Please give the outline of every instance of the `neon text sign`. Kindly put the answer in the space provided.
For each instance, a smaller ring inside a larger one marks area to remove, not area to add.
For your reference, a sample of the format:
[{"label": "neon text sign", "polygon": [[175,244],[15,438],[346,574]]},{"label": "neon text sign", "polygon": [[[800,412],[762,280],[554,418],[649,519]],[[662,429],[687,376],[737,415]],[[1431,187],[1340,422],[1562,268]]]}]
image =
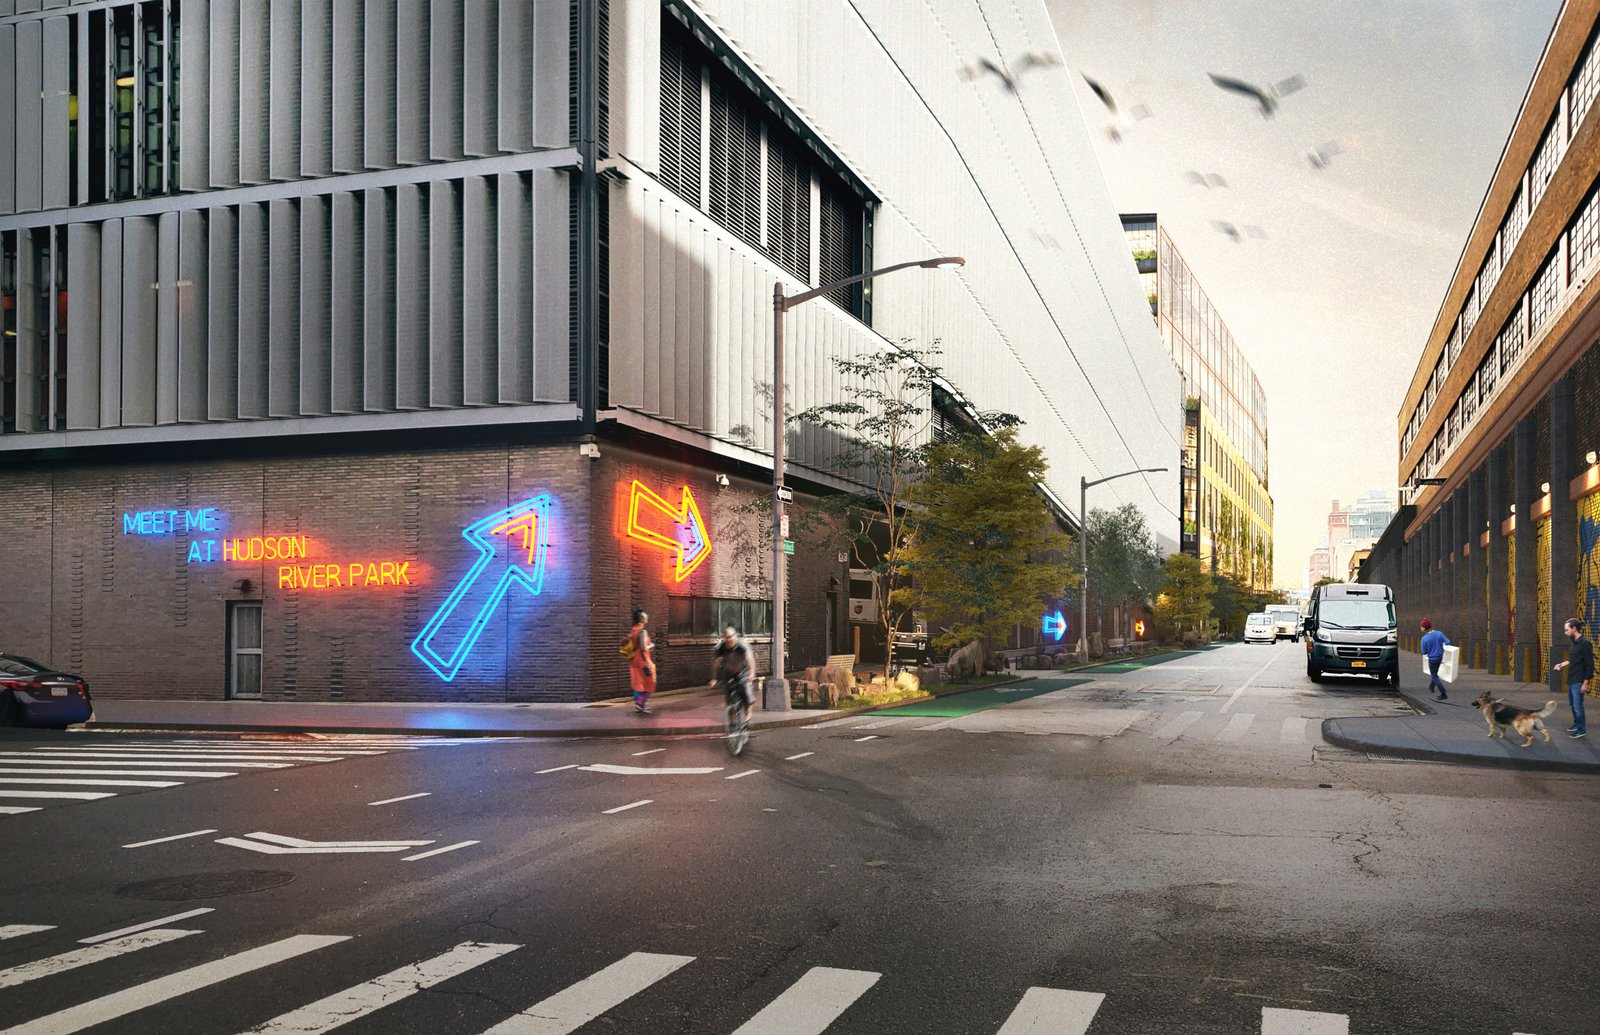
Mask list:
[{"label": "neon text sign", "polygon": [[410,562],[382,561],[278,566],[278,586],[282,589],[349,589],[413,585],[410,576]]},{"label": "neon text sign", "polygon": [[221,529],[222,513],[213,506],[179,510],[151,510],[122,513],[122,534],[153,536],[181,533],[204,532],[215,532]]},{"label": "neon text sign", "polygon": [[284,536],[280,535],[228,539],[223,541],[221,553],[223,561],[236,562],[247,562],[269,560],[290,560],[303,559],[308,556],[308,539],[304,536]]},{"label": "neon text sign", "polygon": [[[411,644],[411,651],[444,681],[452,681],[466,662],[482,632],[514,583],[537,595],[542,591],[548,546],[551,497],[543,493],[488,516],[463,529],[462,536],[480,552],[470,568]],[[504,569],[494,576],[487,571],[496,557],[503,559]]]},{"label": "neon text sign", "polygon": [[[703,563],[712,550],[712,544],[692,493],[688,486],[681,487],[681,504],[676,507],[635,479],[630,490],[627,535],[665,550],[673,556],[675,581],[681,582]],[[673,535],[666,534],[662,528],[672,527]]]}]

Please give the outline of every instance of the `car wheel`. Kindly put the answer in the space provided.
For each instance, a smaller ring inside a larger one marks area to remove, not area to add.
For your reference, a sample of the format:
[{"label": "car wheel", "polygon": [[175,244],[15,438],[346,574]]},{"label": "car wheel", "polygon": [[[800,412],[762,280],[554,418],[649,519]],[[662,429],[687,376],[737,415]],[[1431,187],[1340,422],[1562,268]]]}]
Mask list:
[{"label": "car wheel", "polygon": [[1307,670],[1307,674],[1313,683],[1322,683],[1323,675],[1321,668],[1308,663]]},{"label": "car wheel", "polygon": [[0,727],[16,726],[20,724],[23,716],[23,710],[20,704],[16,699],[13,691],[8,690],[0,694]]}]

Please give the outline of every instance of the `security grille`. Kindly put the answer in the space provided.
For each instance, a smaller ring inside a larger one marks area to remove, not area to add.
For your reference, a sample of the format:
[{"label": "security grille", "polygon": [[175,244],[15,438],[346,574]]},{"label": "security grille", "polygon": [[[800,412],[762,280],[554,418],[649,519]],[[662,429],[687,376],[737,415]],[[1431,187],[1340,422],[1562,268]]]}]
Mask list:
[{"label": "security grille", "polygon": [[700,64],[689,60],[682,44],[674,34],[664,31],[662,38],[661,128],[660,141],[662,181],[677,194],[697,207],[702,203],[701,180],[702,166],[701,145],[703,120]]},{"label": "security grille", "polygon": [[809,282],[811,250],[811,171],[793,147],[780,144],[768,144],[768,253],[774,261],[803,281]]},{"label": "security grille", "polygon": [[720,76],[711,84],[711,104],[708,211],[712,217],[748,244],[761,249],[761,216],[762,136],[759,116],[732,93]]}]

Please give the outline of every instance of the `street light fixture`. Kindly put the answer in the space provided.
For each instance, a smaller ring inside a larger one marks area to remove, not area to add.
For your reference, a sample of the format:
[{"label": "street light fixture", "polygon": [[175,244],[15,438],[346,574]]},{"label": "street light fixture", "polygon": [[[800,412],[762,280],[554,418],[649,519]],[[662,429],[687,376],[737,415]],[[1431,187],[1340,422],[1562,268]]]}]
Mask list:
[{"label": "street light fixture", "polygon": [[786,312],[800,304],[838,289],[912,267],[931,269],[943,266],[965,266],[966,260],[959,256],[945,256],[904,262],[824,284],[791,296],[785,296],[783,281],[775,282],[773,298],[774,324],[773,473],[773,549],[772,676],[765,685],[763,708],[769,711],[788,711],[789,697],[784,671],[785,631],[784,599],[785,585],[783,518],[786,490],[784,484],[785,449],[783,316]]},{"label": "street light fixture", "polygon": [[1088,660],[1087,619],[1088,565],[1087,550],[1087,517],[1086,494],[1088,488],[1117,479],[1143,473],[1159,473],[1169,471],[1165,467],[1132,470],[1091,481],[1080,476],[1080,597],[1080,622],[1079,655],[1082,661]]}]

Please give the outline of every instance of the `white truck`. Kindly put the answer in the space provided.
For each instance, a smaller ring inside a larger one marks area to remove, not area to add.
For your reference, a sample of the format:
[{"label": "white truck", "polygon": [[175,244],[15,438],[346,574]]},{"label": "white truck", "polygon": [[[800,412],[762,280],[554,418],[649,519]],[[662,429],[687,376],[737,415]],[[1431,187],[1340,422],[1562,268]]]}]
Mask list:
[{"label": "white truck", "polygon": [[1279,605],[1268,605],[1264,610],[1272,617],[1274,628],[1274,641],[1285,637],[1298,643],[1300,631],[1300,612],[1296,605],[1281,604]]}]

